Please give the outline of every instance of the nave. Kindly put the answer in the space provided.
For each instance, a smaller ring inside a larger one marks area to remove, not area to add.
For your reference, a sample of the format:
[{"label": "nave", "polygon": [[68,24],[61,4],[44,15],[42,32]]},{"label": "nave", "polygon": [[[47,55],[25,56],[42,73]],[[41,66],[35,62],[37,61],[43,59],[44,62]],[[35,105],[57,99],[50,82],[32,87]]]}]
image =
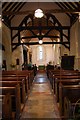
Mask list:
[{"label": "nave", "polygon": [[60,118],[58,107],[55,97],[52,92],[51,89],[51,87],[49,81],[47,77],[46,72],[38,72],[34,79],[34,80],[29,96],[27,101],[26,102],[22,115],[20,120],[23,120],[25,118]]},{"label": "nave", "polygon": [[[0,95],[0,105],[2,105],[2,109],[0,109],[0,117],[3,120],[18,120],[22,119],[23,120],[27,118],[51,118],[53,119],[60,118],[59,116],[59,112],[62,120],[80,120],[80,20],[78,19],[80,16],[80,2],[67,2],[69,1],[63,2],[60,0],[53,2],[55,0],[51,0],[51,2],[44,2],[40,0],[35,2],[35,0],[32,2],[20,2],[11,2],[2,2],[2,14],[0,15],[1,23],[0,29],[2,32],[2,41],[0,41],[0,59],[0,74],[0,81],[1,85],[0,87],[0,91],[2,91]],[[35,12],[38,7],[44,12],[43,17],[39,18],[35,17]],[[38,73],[34,80],[37,70],[45,70],[48,74]],[[39,7],[38,5],[39,1]]]}]

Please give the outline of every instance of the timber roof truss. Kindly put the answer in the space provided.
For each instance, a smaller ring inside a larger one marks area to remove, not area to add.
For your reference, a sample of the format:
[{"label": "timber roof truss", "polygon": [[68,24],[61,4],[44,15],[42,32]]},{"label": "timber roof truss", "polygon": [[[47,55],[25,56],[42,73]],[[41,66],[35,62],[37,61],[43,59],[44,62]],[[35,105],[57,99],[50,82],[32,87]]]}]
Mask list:
[{"label": "timber roof truss", "polygon": [[[3,2],[2,5],[2,18],[5,20],[3,21],[11,30],[11,40],[12,50],[14,50],[20,45],[26,44],[27,45],[35,45],[39,43],[37,42],[32,42],[31,39],[34,38],[42,39],[46,37],[51,39],[53,41],[51,42],[43,42],[43,44],[61,44],[63,45],[70,50],[70,28],[75,22],[78,18],[80,10],[80,2],[55,2],[55,4],[61,9],[57,9],[45,10],[44,9],[45,15],[46,16],[41,19],[34,19],[33,12],[35,11],[21,11],[25,4],[27,4],[27,2]],[[54,13],[64,13],[69,17],[70,21],[70,26],[62,26],[60,22],[53,14]],[[15,15],[26,15],[27,13],[31,13],[24,17],[24,18],[20,23],[20,25],[16,27],[12,27],[11,21],[17,16]],[[25,36],[21,36],[24,31]],[[58,41],[58,38],[60,38],[60,41]],[[24,42],[21,41],[24,39]],[[42,25],[42,21],[44,21],[43,23]],[[55,43],[54,41],[53,39],[55,39]],[[30,23],[27,22],[30,21]],[[53,35],[51,34],[54,33]],[[35,22],[36,20],[36,24]],[[44,24],[45,22],[45,26]]]},{"label": "timber roof truss", "polygon": [[[43,44],[61,44],[65,46],[66,48],[70,49],[70,26],[62,26],[61,24],[54,15],[50,14],[46,14],[44,18],[36,19],[34,19],[32,14],[31,14],[27,16],[26,16],[18,27],[11,27],[11,38],[12,50],[16,49],[19,45],[24,45],[22,44],[31,45],[36,45],[40,43],[36,42],[32,42],[31,39],[34,38],[38,38],[40,40],[44,38],[51,38],[52,42],[43,42]],[[25,37],[21,37],[21,33],[24,31],[26,31],[26,35]],[[59,41],[58,42],[58,37],[61,40]],[[23,43],[22,40],[25,39],[25,40]],[[29,19],[30,21],[28,24]],[[14,41],[18,40],[17,41],[17,42]],[[27,33],[28,31],[28,35]],[[55,38],[55,42],[54,40]],[[53,34],[54,33],[56,34]]]}]

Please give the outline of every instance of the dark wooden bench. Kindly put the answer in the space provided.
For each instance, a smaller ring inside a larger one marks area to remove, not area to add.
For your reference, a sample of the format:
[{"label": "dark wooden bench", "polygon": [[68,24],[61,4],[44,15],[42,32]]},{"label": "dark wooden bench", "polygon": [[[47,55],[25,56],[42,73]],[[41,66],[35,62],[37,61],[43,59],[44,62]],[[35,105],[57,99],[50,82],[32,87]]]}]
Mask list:
[{"label": "dark wooden bench", "polygon": [[[0,106],[1,108],[0,108],[2,112],[2,114],[0,118],[3,118],[5,120],[11,120],[12,118],[12,113],[11,102],[11,98],[10,94],[5,94],[7,95],[0,95]],[[2,106],[3,107],[1,107],[1,106]]]},{"label": "dark wooden bench", "polygon": [[73,72],[72,74],[64,74],[60,76],[61,75],[54,75],[53,78],[53,84],[52,82],[53,86],[54,93],[55,95],[55,84],[57,80],[70,79],[80,79],[80,75],[76,74],[74,76]]},{"label": "dark wooden bench", "polygon": [[28,82],[27,80],[28,85],[27,83],[29,91],[30,89],[30,88],[34,79],[34,71],[32,70],[28,71],[30,70],[24,70],[22,71],[18,70],[15,70],[11,71],[4,71],[2,72],[2,76],[8,76],[9,75],[16,76],[14,75],[19,76],[23,76],[27,77],[28,75]]},{"label": "dark wooden bench", "polygon": [[34,78],[34,71],[32,70],[28,71],[30,70],[24,70],[22,71],[17,71],[17,75],[27,75],[27,73],[29,77],[28,82],[28,86],[29,84],[28,88],[29,90],[32,85]]},{"label": "dark wooden bench", "polygon": [[57,79],[55,82],[55,93],[57,102],[59,102],[59,84],[62,83],[64,85],[79,85],[80,83],[80,79],[77,78],[77,77],[74,79]]},{"label": "dark wooden bench", "polygon": [[49,70],[48,72],[49,76],[48,74],[49,78],[49,79],[53,77],[53,75],[57,75],[58,73],[58,75],[63,74],[67,73],[65,74],[69,73],[67,74],[72,73],[79,73],[79,71],[73,70]]},{"label": "dark wooden bench", "polygon": [[70,76],[75,75],[73,76],[80,75],[80,72],[79,71],[71,70],[52,70],[50,71],[49,72],[49,78],[51,85],[52,89],[54,89],[54,85],[53,84],[55,81],[56,76],[60,76],[60,77],[64,75],[66,76]]},{"label": "dark wooden bench", "polygon": [[64,118],[68,119],[79,120],[80,118],[80,98],[75,100],[77,101],[75,102],[71,100],[70,101],[68,97],[64,97]]},{"label": "dark wooden bench", "polygon": [[10,80],[6,78],[5,80],[7,81],[4,81],[4,78],[2,79],[3,81],[0,81],[0,84],[2,82],[2,87],[15,87],[18,83],[20,86],[20,91],[21,103],[24,104],[25,104],[26,98],[25,85],[24,79],[21,80],[23,81],[15,81],[16,77],[14,80],[13,78],[13,82],[10,78]]},{"label": "dark wooden bench", "polygon": [[3,79],[3,81],[7,81],[5,80],[10,81],[18,81],[16,82],[21,81],[24,79],[25,87],[26,95],[28,95],[28,76],[21,75],[15,76],[17,75],[12,76],[14,75],[4,75],[3,77],[2,75],[2,79],[0,76],[0,80]]},{"label": "dark wooden bench", "polygon": [[[21,114],[21,106],[20,93],[20,87],[18,83],[16,86],[17,87],[0,87],[0,93],[2,90],[2,95],[5,95],[9,93],[11,97],[11,100],[12,112],[15,112],[15,119],[19,119],[19,118]],[[3,112],[3,111],[2,110],[2,112]]]},{"label": "dark wooden bench", "polygon": [[59,89],[59,102],[60,112],[61,116],[64,116],[64,98],[67,97],[68,97],[68,99],[72,102],[76,103],[77,100],[80,99],[80,85],[64,85],[61,83],[60,82]]}]

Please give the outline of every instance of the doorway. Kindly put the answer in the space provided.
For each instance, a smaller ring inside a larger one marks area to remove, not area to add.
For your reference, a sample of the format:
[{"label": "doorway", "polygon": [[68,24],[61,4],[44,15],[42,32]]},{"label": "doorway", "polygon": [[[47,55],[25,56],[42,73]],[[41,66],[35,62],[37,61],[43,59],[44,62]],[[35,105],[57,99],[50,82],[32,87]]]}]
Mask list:
[{"label": "doorway", "polygon": [[27,53],[26,49],[25,51],[24,49],[23,52],[24,63],[28,64]]}]

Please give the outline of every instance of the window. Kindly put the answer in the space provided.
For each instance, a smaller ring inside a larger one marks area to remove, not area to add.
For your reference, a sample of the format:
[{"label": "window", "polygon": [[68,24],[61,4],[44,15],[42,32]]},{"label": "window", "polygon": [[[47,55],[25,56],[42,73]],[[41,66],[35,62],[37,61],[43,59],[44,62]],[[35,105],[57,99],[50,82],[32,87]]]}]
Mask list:
[{"label": "window", "polygon": [[40,45],[37,49],[37,60],[43,60],[43,47],[41,46]]}]

